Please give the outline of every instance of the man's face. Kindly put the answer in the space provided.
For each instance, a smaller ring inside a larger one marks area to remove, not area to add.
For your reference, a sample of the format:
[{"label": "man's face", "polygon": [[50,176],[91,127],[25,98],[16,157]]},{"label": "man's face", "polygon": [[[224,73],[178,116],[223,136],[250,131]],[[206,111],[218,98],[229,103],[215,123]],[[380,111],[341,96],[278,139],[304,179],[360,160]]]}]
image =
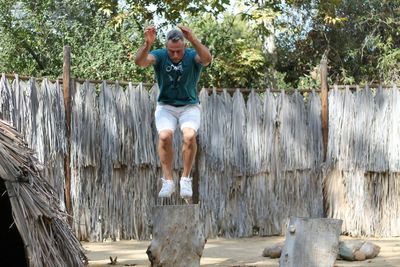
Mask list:
[{"label": "man's face", "polygon": [[185,43],[181,40],[176,41],[174,42],[171,40],[169,40],[166,45],[166,46],[168,53],[169,56],[173,63],[179,63],[182,59],[184,55],[185,49]]}]

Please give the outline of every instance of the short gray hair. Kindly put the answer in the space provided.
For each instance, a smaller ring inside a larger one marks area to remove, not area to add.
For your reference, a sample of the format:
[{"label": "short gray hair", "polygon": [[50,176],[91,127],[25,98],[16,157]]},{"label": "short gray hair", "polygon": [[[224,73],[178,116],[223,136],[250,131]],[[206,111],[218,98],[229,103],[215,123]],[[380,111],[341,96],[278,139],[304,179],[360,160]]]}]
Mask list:
[{"label": "short gray hair", "polygon": [[175,42],[179,40],[180,40],[184,41],[184,37],[182,32],[176,29],[174,29],[172,30],[167,33],[167,43],[170,39],[171,40],[174,42]]}]

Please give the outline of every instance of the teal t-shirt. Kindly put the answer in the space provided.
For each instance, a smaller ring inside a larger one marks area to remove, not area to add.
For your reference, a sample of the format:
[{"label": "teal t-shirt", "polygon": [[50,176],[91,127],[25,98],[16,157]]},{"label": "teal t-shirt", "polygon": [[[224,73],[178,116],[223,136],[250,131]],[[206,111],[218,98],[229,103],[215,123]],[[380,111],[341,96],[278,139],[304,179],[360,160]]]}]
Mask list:
[{"label": "teal t-shirt", "polygon": [[156,58],[156,62],[154,65],[155,74],[160,90],[158,98],[158,102],[175,106],[180,106],[199,103],[197,89],[197,85],[200,75],[202,67],[202,64],[196,62],[194,57],[198,54],[194,49],[188,48],[185,49],[185,53],[181,61],[176,64],[171,61],[168,55],[167,49],[164,48],[151,51],[150,53]]}]

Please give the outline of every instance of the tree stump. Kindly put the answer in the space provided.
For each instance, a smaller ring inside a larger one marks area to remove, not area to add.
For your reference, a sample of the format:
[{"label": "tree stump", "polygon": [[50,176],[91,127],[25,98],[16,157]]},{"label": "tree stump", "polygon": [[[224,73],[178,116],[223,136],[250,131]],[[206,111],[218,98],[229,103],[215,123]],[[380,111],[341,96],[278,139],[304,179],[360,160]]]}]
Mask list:
[{"label": "tree stump", "polygon": [[333,267],[339,250],[339,237],[341,233],[342,220],[334,219],[312,218],[290,218],[290,222],[286,234],[286,238],[280,259],[280,267]]},{"label": "tree stump", "polygon": [[199,205],[177,205],[155,206],[152,210],[152,240],[146,252],[151,263],[150,267],[199,267],[201,258],[205,244],[204,229],[199,217]]}]

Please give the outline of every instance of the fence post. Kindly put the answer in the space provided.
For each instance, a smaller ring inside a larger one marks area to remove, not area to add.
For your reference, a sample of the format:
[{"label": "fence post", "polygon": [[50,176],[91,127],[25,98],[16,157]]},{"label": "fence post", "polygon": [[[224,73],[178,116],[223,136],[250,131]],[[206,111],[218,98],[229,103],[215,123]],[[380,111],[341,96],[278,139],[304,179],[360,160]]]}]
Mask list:
[{"label": "fence post", "polygon": [[197,136],[196,140],[197,144],[197,148],[194,165],[193,172],[193,193],[192,200],[193,204],[198,204],[200,196],[199,195],[199,182],[200,178],[199,171],[199,151],[200,153],[199,137]]},{"label": "fence post", "polygon": [[71,94],[70,89],[71,75],[71,51],[69,46],[64,46],[63,51],[63,90],[65,114],[66,126],[66,150],[64,160],[65,186],[65,200],[66,210],[69,216],[68,219],[69,224],[72,226],[72,214],[73,216],[71,197],[71,179],[70,156],[70,134],[71,112]]},{"label": "fence post", "polygon": [[321,88],[321,119],[322,127],[323,149],[323,160],[326,161],[327,150],[328,142],[328,130],[329,132],[328,125],[328,89],[329,91],[328,85],[328,81],[327,60],[326,56],[323,56],[320,63]]}]

